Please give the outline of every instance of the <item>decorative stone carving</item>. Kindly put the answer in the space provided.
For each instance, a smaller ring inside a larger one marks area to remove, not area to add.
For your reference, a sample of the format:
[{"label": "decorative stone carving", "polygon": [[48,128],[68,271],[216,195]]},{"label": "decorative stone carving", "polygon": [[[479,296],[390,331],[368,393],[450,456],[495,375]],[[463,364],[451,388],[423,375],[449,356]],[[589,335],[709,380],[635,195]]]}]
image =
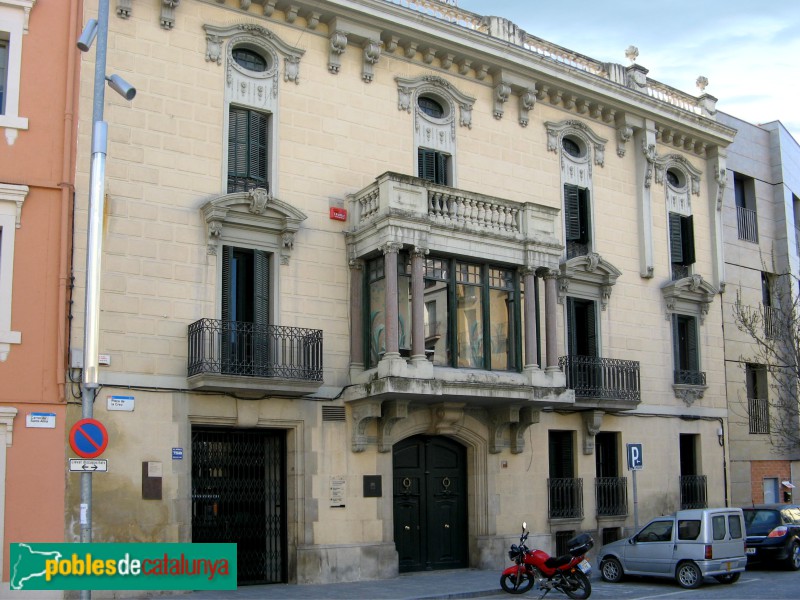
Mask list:
[{"label": "decorative stone carving", "polygon": [[163,29],[170,30],[174,27],[175,21],[175,9],[180,4],[180,0],[162,0],[161,14],[160,19],[160,24]]},{"label": "decorative stone carving", "polygon": [[698,400],[704,398],[704,393],[708,386],[700,385],[678,384],[673,384],[673,388],[676,398],[681,399],[689,408]]},{"label": "decorative stone carving", "polygon": [[700,89],[700,91],[704,93],[705,89],[708,85],[709,81],[707,77],[701,75],[697,78],[696,82],[696,86]]},{"label": "decorative stone carving", "polygon": [[474,67],[475,69],[475,75],[477,80],[482,81],[488,76],[489,65],[485,64],[481,64]]},{"label": "decorative stone carving", "polygon": [[599,136],[584,123],[577,120],[564,120],[559,122],[545,122],[545,126],[547,131],[547,138],[548,150],[556,153],[560,151],[562,146],[561,141],[565,135],[574,135],[580,138],[586,143],[587,148],[594,148],[594,164],[604,167],[604,151],[607,140]]},{"label": "decorative stone carving", "polygon": [[295,22],[299,11],[299,7],[295,5],[290,5],[285,8],[285,18],[286,22],[291,24]]},{"label": "decorative stone carving", "polygon": [[382,415],[378,422],[378,451],[384,453],[392,451],[393,442],[391,436],[391,431],[396,423],[408,416],[408,409],[409,401],[404,400],[394,401],[384,402],[382,410]]},{"label": "decorative stone carving", "polygon": [[262,188],[256,188],[248,192],[250,203],[249,212],[256,214],[263,214],[269,201],[272,199],[266,189]]},{"label": "decorative stone carving", "polygon": [[330,47],[328,69],[331,74],[338,74],[341,66],[341,55],[345,52],[347,44],[347,36],[345,32],[339,31],[333,31],[330,36],[329,43]]},{"label": "decorative stone carving", "polygon": [[[268,17],[272,16],[276,8],[277,0],[265,0],[263,6],[263,14]],[[221,1],[217,0],[219,2]]]},{"label": "decorative stone carving", "polygon": [[511,91],[510,86],[502,82],[500,82],[495,86],[493,95],[494,105],[493,115],[495,119],[501,119],[504,113],[503,104],[508,101]]},{"label": "decorative stone carving", "polygon": [[372,81],[374,74],[374,66],[378,61],[381,55],[382,42],[375,40],[365,40],[363,48],[363,61],[362,78],[365,83],[369,83]]},{"label": "decorative stone carving", "polygon": [[[208,25],[203,26],[206,33],[206,61],[221,64],[223,53],[223,42],[228,39],[226,59],[226,81],[229,91],[235,88],[239,90],[235,101],[243,102],[242,95],[249,96],[252,106],[274,110],[275,106],[270,105],[270,98],[277,98],[279,73],[280,69],[279,56],[284,57],[284,80],[299,83],[299,64],[305,50],[288,45],[274,33],[259,25],[243,23],[224,27]],[[268,60],[268,67],[264,72],[256,73],[243,69],[233,60],[232,49],[239,44],[250,44],[259,48]]]},{"label": "decorative stone carving", "polygon": [[695,168],[683,155],[677,154],[671,154],[663,156],[657,156],[655,162],[656,184],[663,184],[665,180],[664,174],[671,168],[677,168],[683,172],[687,180],[687,186],[692,195],[699,195],[700,191],[700,180],[702,172]]},{"label": "decorative stone carving", "polygon": [[628,60],[633,64],[634,64],[639,55],[639,50],[636,46],[630,45],[625,51],[625,55]]},{"label": "decorative stone carving", "polygon": [[131,15],[132,9],[132,0],[117,0],[116,13],[117,16],[124,19],[128,19]]},{"label": "decorative stone carving", "polygon": [[512,423],[510,427],[511,449],[512,454],[519,454],[523,452],[525,447],[524,438],[525,433],[531,425],[539,422],[540,418],[540,411],[529,407],[522,407],[519,412],[519,418],[516,423]]},{"label": "decorative stone carving", "polygon": [[417,42],[407,41],[403,47],[404,50],[403,55],[409,59],[413,59],[416,54],[417,50]]},{"label": "decorative stone carving", "polygon": [[[449,131],[450,139],[455,140],[455,107],[459,108],[459,125],[470,128],[472,123],[472,109],[476,99],[462,93],[446,80],[441,77],[433,75],[425,75],[410,79],[395,77],[398,87],[398,109],[410,112],[413,105],[415,118],[415,131],[420,132],[424,129],[423,124],[438,132]],[[417,105],[417,98],[424,93],[430,93],[447,102],[446,113],[443,117],[438,119],[431,117],[420,110]]]},{"label": "decorative stone carving", "polygon": [[453,63],[455,56],[454,54],[447,52],[439,52],[438,54],[440,58],[440,64],[443,69],[449,70]]},{"label": "decorative stone carving", "polygon": [[308,11],[305,16],[307,27],[312,30],[316,30],[320,20],[321,13],[314,11]]},{"label": "decorative stone carving", "polygon": [[618,141],[617,148],[617,153],[619,157],[624,157],[626,151],[625,144],[631,139],[633,132],[632,127],[626,125],[622,125],[617,128],[617,137]]},{"label": "decorative stone carving", "polygon": [[351,415],[353,426],[353,431],[351,443],[351,450],[356,453],[363,452],[366,448],[368,441],[366,433],[367,427],[371,421],[381,418],[381,401],[373,399],[365,399],[350,403],[351,409]]},{"label": "decorative stone carving", "polygon": [[429,65],[432,64],[436,56],[436,49],[429,46],[421,49],[422,57],[424,63]]},{"label": "decorative stone carving", "polygon": [[655,144],[648,144],[646,139],[642,138],[642,151],[646,159],[646,169],[644,182],[644,186],[648,189],[651,185],[654,166],[657,156]]},{"label": "decorative stone carving", "polygon": [[456,435],[463,425],[465,403],[443,403],[431,407],[431,418],[430,433],[433,435]]},{"label": "decorative stone carving", "polygon": [[299,229],[300,223],[307,218],[304,213],[269,194],[263,188],[246,192],[238,192],[217,196],[203,205],[201,211],[208,229],[208,254],[214,254],[226,228],[258,230],[264,245],[276,253],[280,252],[282,264],[288,264],[289,253],[293,250],[294,235]]},{"label": "decorative stone carving", "polygon": [[533,109],[536,101],[536,91],[535,86],[522,92],[519,97],[519,122],[522,127],[526,127],[529,123],[529,111]]},{"label": "decorative stone carving", "polygon": [[489,448],[489,452],[493,454],[500,453],[503,447],[503,434],[505,430],[510,424],[518,422],[520,407],[510,405],[489,409],[489,431],[488,436]]},{"label": "decorative stone carving", "polygon": [[688,277],[668,283],[661,288],[662,296],[664,297],[666,310],[665,315],[666,320],[670,320],[673,313],[687,314],[697,316],[702,324],[718,291],[699,274],[694,274]]},{"label": "decorative stone carving", "polygon": [[600,430],[604,414],[604,411],[598,410],[583,412],[582,415],[586,430],[584,435],[583,446],[583,453],[586,455],[590,455],[594,453],[595,443],[595,437]]},{"label": "decorative stone carving", "polygon": [[471,61],[467,59],[463,58],[457,62],[458,70],[459,75],[466,75],[470,71],[471,67]]},{"label": "decorative stone carving", "polygon": [[571,285],[584,295],[599,300],[602,310],[606,310],[612,289],[622,272],[595,252],[590,252],[586,255],[575,257],[564,262],[560,266],[558,297],[558,303],[563,304],[564,298],[568,295]]}]

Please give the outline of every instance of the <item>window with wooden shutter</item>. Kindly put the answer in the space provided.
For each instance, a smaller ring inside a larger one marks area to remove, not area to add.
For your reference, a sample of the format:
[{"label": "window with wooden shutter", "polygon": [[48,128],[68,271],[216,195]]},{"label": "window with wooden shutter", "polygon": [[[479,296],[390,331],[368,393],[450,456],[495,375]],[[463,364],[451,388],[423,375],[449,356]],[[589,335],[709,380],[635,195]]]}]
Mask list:
[{"label": "window with wooden shutter", "polygon": [[588,189],[569,184],[564,184],[564,193],[565,236],[567,244],[567,258],[586,255],[589,251],[590,233],[590,217],[589,194]]},{"label": "window with wooden shutter", "polygon": [[671,260],[672,263],[684,265],[692,265],[695,261],[695,254],[693,224],[693,216],[684,216],[674,213],[669,213],[670,244]]},{"label": "window with wooden shutter", "polygon": [[675,383],[694,384],[705,384],[705,374],[699,370],[699,347],[697,318],[691,316],[674,314],[673,319],[673,337],[674,355]]},{"label": "window with wooden shutter", "polygon": [[418,148],[418,177],[428,180],[441,185],[448,185],[448,168],[449,156],[443,153],[433,150],[425,148]]},{"label": "window with wooden shutter", "polygon": [[567,297],[567,304],[568,352],[570,356],[583,356],[598,357],[598,341],[595,305],[595,301]]},{"label": "window with wooden shutter", "polygon": [[268,166],[269,116],[259,112],[230,106],[229,113],[228,159],[228,193],[259,188],[269,189],[268,180]]}]

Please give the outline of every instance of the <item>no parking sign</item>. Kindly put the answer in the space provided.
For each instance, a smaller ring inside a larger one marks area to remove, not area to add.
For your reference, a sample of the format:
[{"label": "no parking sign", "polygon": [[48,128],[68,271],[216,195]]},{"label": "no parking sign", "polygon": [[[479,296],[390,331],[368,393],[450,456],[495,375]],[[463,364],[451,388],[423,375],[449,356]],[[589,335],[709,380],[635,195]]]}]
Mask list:
[{"label": "no parking sign", "polygon": [[77,454],[83,458],[94,458],[103,453],[108,443],[108,434],[106,428],[97,420],[90,418],[84,418],[75,423],[72,428],[69,435],[70,446]]}]

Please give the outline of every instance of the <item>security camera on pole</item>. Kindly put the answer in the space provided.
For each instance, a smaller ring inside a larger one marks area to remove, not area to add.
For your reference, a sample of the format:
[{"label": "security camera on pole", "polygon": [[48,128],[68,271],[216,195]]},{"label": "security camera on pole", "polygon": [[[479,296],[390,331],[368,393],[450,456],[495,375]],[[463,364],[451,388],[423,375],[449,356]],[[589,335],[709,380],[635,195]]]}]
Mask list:
[{"label": "security camera on pole", "polygon": [[[76,45],[83,53],[89,50],[95,38],[97,39],[96,50],[92,124],[92,154],[90,172],[89,212],[86,266],[86,294],[84,336],[84,366],[82,378],[82,419],[92,419],[94,398],[98,387],[99,327],[99,314],[102,238],[102,224],[104,197],[105,161],[107,152],[107,124],[103,120],[105,84],[107,80],[112,88],[129,101],[136,95],[136,89],[117,75],[105,76],[107,49],[109,0],[98,0],[98,20],[91,19],[86,25]],[[92,505],[92,472],[85,472],[81,475],[80,542],[91,543]],[[87,599],[91,597],[91,591],[83,590],[80,598]]]}]

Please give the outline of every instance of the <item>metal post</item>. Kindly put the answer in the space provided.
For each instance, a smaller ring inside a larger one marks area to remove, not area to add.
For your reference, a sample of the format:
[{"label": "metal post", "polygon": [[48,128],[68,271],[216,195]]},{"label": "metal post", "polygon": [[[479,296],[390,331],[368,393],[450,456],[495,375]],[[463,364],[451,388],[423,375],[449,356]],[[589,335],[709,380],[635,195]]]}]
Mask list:
[{"label": "metal post", "polygon": [[[92,156],[90,177],[89,216],[87,239],[84,339],[84,367],[82,381],[82,418],[91,418],[98,384],[99,306],[100,287],[105,165],[107,138],[107,126],[103,119],[108,30],[109,0],[98,0],[98,9],[93,107]],[[81,543],[90,543],[92,539],[92,473],[81,473],[80,539]],[[91,599],[91,590],[82,590],[80,596],[82,600]]]},{"label": "metal post", "polygon": [[634,529],[637,533],[639,528],[638,507],[638,502],[637,479],[637,471],[635,468],[632,472],[633,498],[634,514]]}]

